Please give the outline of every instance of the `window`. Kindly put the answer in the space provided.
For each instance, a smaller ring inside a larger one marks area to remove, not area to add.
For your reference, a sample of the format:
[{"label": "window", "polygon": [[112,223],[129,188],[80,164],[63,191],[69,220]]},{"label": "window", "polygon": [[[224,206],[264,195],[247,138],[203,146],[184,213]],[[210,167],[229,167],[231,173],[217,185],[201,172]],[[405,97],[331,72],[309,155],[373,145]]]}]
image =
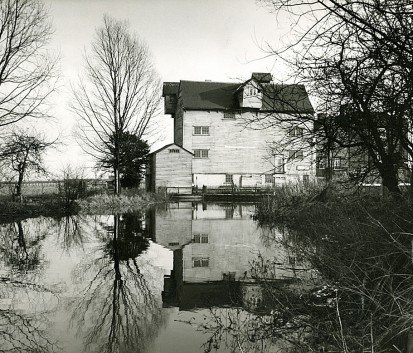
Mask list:
[{"label": "window", "polygon": [[292,137],[304,136],[303,135],[303,128],[295,127],[293,127],[289,132],[289,136]]},{"label": "window", "polygon": [[271,174],[266,174],[265,177],[265,183],[271,183],[272,185],[273,181],[273,175]]},{"label": "window", "polygon": [[306,185],[308,185],[310,180],[309,177],[309,175],[303,175],[303,183]]},{"label": "window", "polygon": [[297,159],[303,159],[303,151],[297,150],[290,150],[289,153],[289,158],[290,160]]},{"label": "window", "polygon": [[338,158],[333,158],[333,169],[336,170],[341,169],[342,167],[342,162],[341,158],[337,157]]},{"label": "window", "polygon": [[225,183],[231,183],[232,185],[233,181],[233,175],[231,174],[226,174],[225,177]]},{"label": "window", "polygon": [[228,209],[225,209],[225,218],[228,219],[232,219],[234,216],[234,209],[230,208],[226,208]]},{"label": "window", "polygon": [[172,242],[168,243],[168,246],[178,246],[179,244],[179,242]]},{"label": "window", "polygon": [[193,134],[196,135],[209,135],[209,126],[194,126]]},{"label": "window", "polygon": [[201,126],[194,126],[194,135],[201,135],[202,131]]},{"label": "window", "polygon": [[180,153],[180,150],[178,149],[169,149],[169,153]]},{"label": "window", "polygon": [[208,234],[194,234],[193,241],[195,243],[200,243],[205,244],[209,242],[209,238]]},{"label": "window", "polygon": [[246,96],[256,96],[258,92],[257,93],[257,89],[253,86],[247,86],[246,89]]},{"label": "window", "polygon": [[227,273],[223,273],[223,281],[235,281],[235,277],[236,273],[234,272],[229,272]]},{"label": "window", "polygon": [[206,149],[195,149],[194,152],[194,157],[197,158],[207,158],[209,157],[209,153],[207,152],[210,152]]},{"label": "window", "polygon": [[318,156],[317,159],[317,163],[316,165],[318,169],[325,169],[326,167],[326,161],[325,157],[321,156]]},{"label": "window", "polygon": [[235,113],[233,112],[224,112],[224,119],[235,119]]},{"label": "window", "polygon": [[193,259],[192,257],[193,267],[209,267],[209,258],[205,258],[195,257]]},{"label": "window", "polygon": [[284,173],[284,157],[282,156],[274,156],[274,173],[278,173],[279,174]]}]

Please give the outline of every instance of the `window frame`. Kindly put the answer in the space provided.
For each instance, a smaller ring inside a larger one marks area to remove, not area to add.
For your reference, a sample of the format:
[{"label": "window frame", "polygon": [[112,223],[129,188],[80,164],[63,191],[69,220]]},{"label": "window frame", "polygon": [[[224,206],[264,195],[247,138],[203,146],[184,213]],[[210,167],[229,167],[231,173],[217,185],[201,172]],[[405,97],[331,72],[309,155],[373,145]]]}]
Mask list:
[{"label": "window frame", "polygon": [[[225,173],[225,184],[233,184],[233,174],[231,174],[227,173],[226,175]],[[230,177],[230,181],[229,179]]]},{"label": "window frame", "polygon": [[[343,163],[343,158],[339,157],[333,157],[332,163],[333,169],[334,170],[342,170],[343,168],[342,161]],[[336,163],[338,160],[338,164]]]},{"label": "window frame", "polygon": [[236,120],[236,113],[232,111],[224,111],[223,118],[225,120]]},{"label": "window frame", "polygon": [[204,268],[209,267],[209,263],[210,259],[209,257],[192,257],[192,267],[195,268]]},{"label": "window frame", "polygon": [[256,97],[258,94],[258,89],[253,85],[247,85],[245,91],[245,96],[248,97]]},{"label": "window frame", "polygon": [[[282,155],[274,155],[274,174],[284,174],[285,172],[285,157]],[[276,163],[276,161],[280,161],[282,163]]]},{"label": "window frame", "polygon": [[[273,184],[274,180],[274,176],[271,174],[264,174],[264,183],[267,184]],[[272,179],[269,181],[267,180]]]},{"label": "window frame", "polygon": [[193,126],[193,135],[196,136],[209,136],[210,134],[210,126],[204,126],[196,125],[198,126]]},{"label": "window frame", "polygon": [[[302,137],[304,132],[304,128],[298,127],[299,126],[294,126],[289,132],[289,137]],[[299,130],[299,134],[298,132]]]},{"label": "window frame", "polygon": [[208,244],[209,242],[209,234],[205,233],[194,233],[193,236],[192,241],[193,243],[202,244]]},{"label": "window frame", "polygon": [[304,155],[302,150],[289,150],[289,160],[302,160],[304,159]]},{"label": "window frame", "polygon": [[[193,151],[195,160],[196,159],[208,159],[209,157],[209,149],[194,149]],[[196,154],[200,153],[199,154],[199,155]]]}]

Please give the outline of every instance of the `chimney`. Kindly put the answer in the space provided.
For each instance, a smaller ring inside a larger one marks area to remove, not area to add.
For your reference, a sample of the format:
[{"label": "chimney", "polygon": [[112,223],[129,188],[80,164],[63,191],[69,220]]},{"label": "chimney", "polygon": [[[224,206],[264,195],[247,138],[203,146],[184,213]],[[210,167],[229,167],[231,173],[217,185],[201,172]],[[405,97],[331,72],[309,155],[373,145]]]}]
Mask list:
[{"label": "chimney", "polygon": [[250,77],[260,83],[269,83],[272,81],[272,77],[271,73],[262,73],[254,72],[253,74],[252,72],[252,77]]}]

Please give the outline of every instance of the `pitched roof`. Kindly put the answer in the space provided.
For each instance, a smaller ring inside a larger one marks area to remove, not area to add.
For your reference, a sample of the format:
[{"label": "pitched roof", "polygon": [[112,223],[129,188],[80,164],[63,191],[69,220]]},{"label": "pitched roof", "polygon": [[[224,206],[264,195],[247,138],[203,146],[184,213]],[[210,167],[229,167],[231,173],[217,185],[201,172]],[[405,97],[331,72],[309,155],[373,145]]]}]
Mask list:
[{"label": "pitched roof", "polygon": [[[227,110],[240,109],[236,92],[244,84],[235,83],[211,82],[207,81],[181,81],[179,88],[183,108],[191,110]],[[313,113],[314,111],[304,85],[281,85],[269,83],[261,84],[263,91],[263,101],[261,110],[268,111],[291,113]]]},{"label": "pitched roof", "polygon": [[180,146],[175,144],[176,143],[172,143],[168,144],[148,154],[150,155],[155,154],[163,150],[172,146],[174,146],[192,155],[193,155],[193,153],[186,149]]},{"label": "pitched roof", "polygon": [[207,109],[235,109],[239,108],[235,92],[240,85],[239,83],[227,83],[203,81],[180,81],[180,90],[183,106],[186,109],[200,109],[198,110]]},{"label": "pitched roof", "polygon": [[314,110],[310,101],[304,85],[290,84],[286,85],[282,84],[263,84],[263,95],[262,110],[290,113],[314,113]]}]

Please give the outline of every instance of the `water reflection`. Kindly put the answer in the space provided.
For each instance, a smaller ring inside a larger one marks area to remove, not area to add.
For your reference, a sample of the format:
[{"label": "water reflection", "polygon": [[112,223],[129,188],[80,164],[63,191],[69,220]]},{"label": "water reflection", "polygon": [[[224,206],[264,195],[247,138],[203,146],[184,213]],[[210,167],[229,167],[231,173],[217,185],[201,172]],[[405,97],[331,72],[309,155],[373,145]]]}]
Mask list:
[{"label": "water reflection", "polygon": [[240,305],[251,310],[256,310],[262,303],[262,292],[257,284],[257,262],[267,261],[272,270],[271,279],[281,281],[310,277],[307,266],[284,246],[280,243],[265,246],[263,242],[262,231],[251,218],[255,205],[194,205],[181,203],[171,206],[166,210],[151,214],[148,220],[152,237],[160,244],[173,250],[174,258],[172,274],[165,276],[164,306],[179,306],[181,310],[229,305],[235,306]]},{"label": "water reflection", "polygon": [[25,222],[25,226],[22,221],[16,221],[18,222],[2,225],[0,228],[0,241],[2,249],[2,257],[6,264],[12,266],[16,271],[23,272],[32,271],[39,267],[41,263],[41,257],[40,253],[41,247],[41,243],[47,235],[47,230],[36,223],[32,225],[37,226],[36,231],[28,233],[27,231],[27,227],[30,223]]},{"label": "water reflection", "polygon": [[155,335],[162,320],[162,313],[156,296],[146,278],[142,273],[137,257],[148,249],[149,243],[136,215],[116,215],[101,224],[102,228],[95,228],[97,238],[102,240],[103,245],[98,251],[100,256],[95,256],[79,264],[76,270],[77,274],[83,273],[77,282],[79,296],[73,301],[71,309],[73,313],[71,322],[78,327],[78,334],[84,337],[85,351],[90,352],[144,352],[148,341]]},{"label": "water reflection", "polygon": [[[40,273],[44,264],[41,252],[42,243],[48,233],[48,228],[43,226],[47,223],[44,219],[40,219],[35,222],[29,221],[22,221],[6,224],[0,226],[1,269],[0,286],[0,352],[56,352],[56,341],[49,336],[48,328],[51,325],[47,315],[53,312],[58,302],[58,291],[43,284],[40,280]],[[44,306],[40,303],[49,303]],[[4,271],[7,267],[10,271]]]},{"label": "water reflection", "polygon": [[68,251],[74,247],[82,247],[87,239],[87,232],[85,229],[87,224],[89,223],[87,218],[77,215],[69,215],[57,220],[57,229],[59,241],[60,241],[63,248]]},{"label": "water reflection", "polygon": [[[252,218],[255,206],[246,204],[234,205],[194,205],[181,203],[170,206],[165,210],[153,211],[147,220],[152,237],[158,242],[174,251],[173,271],[164,277],[163,306],[177,306],[184,311],[191,310],[210,309],[201,315],[185,321],[205,333],[204,341],[202,346],[204,352],[219,351],[265,352],[275,349],[287,349],[291,348],[288,342],[291,335],[298,334],[290,321],[289,330],[277,331],[275,323],[285,322],[289,320],[276,310],[286,288],[290,288],[298,297],[317,282],[317,274],[292,246],[288,246],[287,234],[271,229],[260,229]],[[284,336],[279,340],[275,339]]]},{"label": "water reflection", "polygon": [[[294,334],[294,329],[277,331],[276,326],[291,324],[288,316],[278,305],[287,289],[299,300],[304,292],[317,280],[317,275],[294,249],[286,233],[260,229],[251,217],[255,205],[175,203],[149,211],[146,215],[132,214],[105,216],[76,216],[59,219],[39,218],[0,226],[0,244],[3,282],[0,281],[0,309],[8,310],[8,314],[29,317],[31,326],[26,333],[26,348],[21,344],[22,338],[8,345],[16,352],[33,351],[45,352],[57,349],[64,353],[93,352],[146,352],[150,353],[221,352],[268,352],[287,347],[288,336]],[[1,318],[0,323],[12,332],[18,332],[13,323]],[[24,330],[28,325],[14,318],[15,325]],[[7,342],[7,336],[0,335],[0,348]],[[283,342],[275,342],[277,336],[283,336]]]}]

